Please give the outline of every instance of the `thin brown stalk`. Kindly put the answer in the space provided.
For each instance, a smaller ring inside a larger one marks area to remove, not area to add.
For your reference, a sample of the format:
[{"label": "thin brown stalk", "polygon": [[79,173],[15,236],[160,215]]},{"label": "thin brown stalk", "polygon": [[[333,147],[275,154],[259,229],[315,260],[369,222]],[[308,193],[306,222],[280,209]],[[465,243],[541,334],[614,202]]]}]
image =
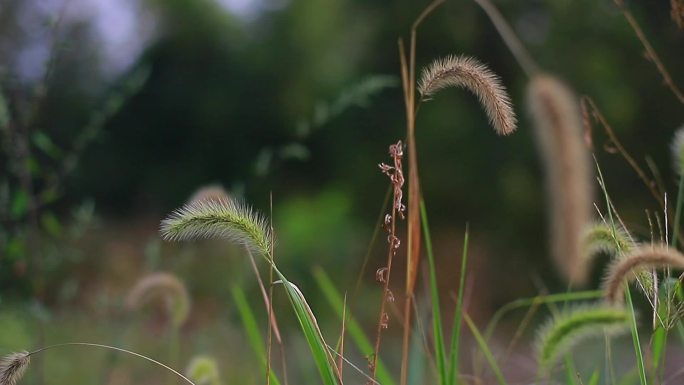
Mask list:
[{"label": "thin brown stalk", "polygon": [[346,329],[346,322],[347,300],[347,296],[345,292],[343,305],[342,322],[339,347],[338,363],[337,368],[338,366],[338,376],[341,380],[343,378],[344,356],[344,344]]},{"label": "thin brown stalk", "polygon": [[[658,202],[660,209],[667,213],[666,217],[669,222],[673,222],[673,214],[670,208],[665,205],[665,193],[662,183],[658,183],[658,175],[654,170],[654,179],[649,178],[644,170],[638,164],[621,143],[611,126],[594,102],[589,96],[583,95],[580,99],[581,104],[590,112],[594,120],[600,124],[608,136],[615,149],[625,160],[634,171],[645,186],[654,199]],[[677,235],[677,239],[684,244],[684,234],[681,230]]]},{"label": "thin brown stalk", "polygon": [[508,23],[491,1],[487,0],[474,0],[485,12],[511,52],[528,77],[530,77],[539,72],[539,67],[534,61],[531,56]]},{"label": "thin brown stalk", "polygon": [[415,119],[416,113],[415,88],[416,31],[425,18],[446,0],[435,0],[426,7],[414,22],[411,29],[409,63],[407,68],[405,51],[401,39],[399,44],[402,79],[406,109],[408,150],[409,158],[408,196],[407,262],[406,287],[404,309],[401,375],[400,380],[400,385],[406,385],[408,373],[408,354],[410,333],[411,303],[420,259],[421,237],[419,208],[420,200],[420,189],[415,140]]},{"label": "thin brown stalk", "polygon": [[647,58],[652,61],[663,79],[665,86],[667,86],[679,101],[680,103],[684,104],[684,95],[680,89],[675,84],[671,76],[645,35],[639,24],[631,13],[627,8],[622,0],[614,0],[615,3],[622,12],[626,20],[633,30],[646,51]]}]

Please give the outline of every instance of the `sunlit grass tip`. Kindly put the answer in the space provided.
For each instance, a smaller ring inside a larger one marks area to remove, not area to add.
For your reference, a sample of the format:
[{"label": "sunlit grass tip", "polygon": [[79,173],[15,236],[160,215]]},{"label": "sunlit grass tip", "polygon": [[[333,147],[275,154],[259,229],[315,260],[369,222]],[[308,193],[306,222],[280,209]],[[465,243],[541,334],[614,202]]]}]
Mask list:
[{"label": "sunlit grass tip", "polygon": [[155,298],[161,298],[166,304],[170,319],[175,327],[179,327],[183,325],[187,319],[190,313],[190,298],[185,284],[179,278],[172,274],[168,273],[159,272],[146,275],[137,282],[129,292],[126,302],[129,309],[138,309],[148,302]]},{"label": "sunlit grass tip", "polygon": [[204,355],[200,355],[192,358],[185,371],[185,375],[198,385],[221,385],[221,381],[218,362],[213,357]]},{"label": "sunlit grass tip", "polygon": [[2,358],[0,364],[0,385],[14,385],[21,379],[27,368],[30,362],[30,353],[26,351],[10,354]]},{"label": "sunlit grass tip", "polygon": [[665,245],[644,245],[636,248],[630,253],[623,258],[617,259],[609,266],[603,286],[604,297],[608,303],[620,303],[624,300],[622,296],[623,292],[624,283],[633,280],[641,272],[649,268],[666,267],[670,267],[678,269],[684,269],[684,256],[678,251]]},{"label": "sunlit grass tip", "polygon": [[611,335],[618,334],[629,330],[629,312],[624,308],[602,304],[598,305],[581,306],[571,309],[552,319],[540,329],[537,339],[537,356],[540,373],[548,371],[559,358],[581,342],[592,336],[607,333]]},{"label": "sunlit grass tip", "polygon": [[678,175],[682,176],[682,170],[684,170],[684,125],[682,125],[675,133],[671,148],[672,148],[672,152],[675,169]]},{"label": "sunlit grass tip", "polygon": [[636,245],[629,233],[621,226],[615,226],[615,228],[603,222],[597,222],[587,226],[582,240],[583,256],[590,260],[598,253],[605,253],[615,258],[621,254],[630,252]]},{"label": "sunlit grass tip", "polygon": [[464,87],[477,96],[496,132],[500,135],[507,135],[512,133],[516,130],[517,121],[510,98],[499,77],[479,61],[471,57],[451,55],[434,61],[423,70],[418,86],[418,90],[424,99],[428,99],[441,89],[452,87]]},{"label": "sunlit grass tip", "polygon": [[200,200],[191,202],[174,212],[161,223],[161,235],[165,240],[178,241],[205,238],[223,238],[245,246],[254,251],[266,256],[271,254],[271,234],[270,227],[265,217],[257,213],[250,206],[235,200]]}]

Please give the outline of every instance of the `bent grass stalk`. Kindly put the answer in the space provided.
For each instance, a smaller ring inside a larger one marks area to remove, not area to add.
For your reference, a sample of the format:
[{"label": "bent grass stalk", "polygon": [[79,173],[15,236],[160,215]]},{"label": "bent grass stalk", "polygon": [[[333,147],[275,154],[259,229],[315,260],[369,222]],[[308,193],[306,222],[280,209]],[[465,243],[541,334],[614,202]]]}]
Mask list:
[{"label": "bent grass stalk", "polygon": [[27,368],[30,361],[30,357],[39,353],[58,348],[74,346],[81,346],[101,348],[125,353],[145,360],[163,368],[174,374],[190,385],[197,385],[185,376],[172,368],[156,360],[138,353],[125,349],[102,344],[81,342],[70,342],[47,346],[31,352],[14,353],[6,357],[0,367],[0,385],[14,385],[21,377]]}]

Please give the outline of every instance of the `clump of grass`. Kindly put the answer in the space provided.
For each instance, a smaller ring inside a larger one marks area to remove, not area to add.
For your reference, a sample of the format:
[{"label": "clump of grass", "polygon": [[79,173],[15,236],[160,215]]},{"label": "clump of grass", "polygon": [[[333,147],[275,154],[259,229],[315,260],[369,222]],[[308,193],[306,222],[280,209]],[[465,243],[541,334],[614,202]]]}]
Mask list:
[{"label": "clump of grass", "polygon": [[591,184],[592,180],[590,157],[582,139],[583,129],[578,103],[574,95],[566,86],[553,76],[541,74],[533,76],[528,89],[528,103],[534,123],[537,139],[546,171],[547,187],[550,198],[551,236],[552,251],[556,264],[563,275],[571,284],[584,284],[587,279],[587,260],[581,256],[581,242],[582,234],[587,224],[591,222],[592,192]]},{"label": "clump of grass", "polygon": [[17,353],[13,353],[4,357],[0,363],[0,385],[15,385],[23,376],[30,362],[30,353],[26,351]]},{"label": "clump of grass", "polygon": [[546,373],[559,358],[583,340],[591,336],[604,333],[614,334],[629,330],[629,313],[625,308],[603,305],[593,305],[591,306],[577,307],[554,318],[541,328],[537,340],[537,355],[540,374]]},{"label": "clump of grass", "polygon": [[660,267],[671,267],[680,269],[684,269],[684,256],[678,251],[665,245],[644,245],[636,248],[630,253],[623,258],[615,260],[608,269],[604,285],[604,296],[607,302],[612,303],[619,303],[623,301],[622,292],[623,284],[635,278],[637,273],[647,268]]},{"label": "clump of grass", "polygon": [[138,309],[156,297],[162,298],[166,305],[173,326],[177,328],[184,324],[190,313],[190,298],[186,286],[179,278],[172,274],[161,272],[157,272],[142,277],[133,287],[129,292],[126,301],[128,307],[132,309]]},{"label": "clump of grass", "polygon": [[165,240],[180,241],[201,238],[223,238],[245,246],[249,249],[265,256],[269,256],[272,248],[272,238],[270,228],[265,218],[243,203],[233,200],[194,200],[174,212],[161,223],[161,235]]},{"label": "clump of grass", "polygon": [[451,87],[464,87],[476,95],[484,108],[492,125],[499,135],[508,135],[515,131],[517,120],[510,99],[499,77],[476,59],[464,56],[449,56],[434,61],[423,70],[421,78],[418,84],[418,89],[421,95],[425,99],[429,98],[441,89]]}]

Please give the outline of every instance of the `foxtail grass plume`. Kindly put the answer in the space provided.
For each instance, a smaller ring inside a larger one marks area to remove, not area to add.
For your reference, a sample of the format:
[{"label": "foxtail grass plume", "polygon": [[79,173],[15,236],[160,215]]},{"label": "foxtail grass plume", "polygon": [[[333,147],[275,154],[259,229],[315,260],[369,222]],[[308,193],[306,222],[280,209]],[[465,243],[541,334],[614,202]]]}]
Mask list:
[{"label": "foxtail grass plume", "polygon": [[226,201],[226,202],[231,200],[230,196],[222,186],[218,185],[208,185],[197,190],[191,197],[187,202],[190,203],[201,201],[214,201],[221,202]]},{"label": "foxtail grass plume", "polygon": [[684,125],[676,131],[672,144],[672,152],[674,163],[675,169],[678,175],[684,176],[683,172],[684,168]]},{"label": "foxtail grass plume", "polygon": [[584,257],[591,260],[597,253],[605,253],[613,257],[618,257],[623,254],[630,252],[636,245],[627,231],[622,226],[616,225],[614,229],[608,224],[601,222],[597,222],[588,227],[584,235],[582,243]]},{"label": "foxtail grass plume", "polygon": [[185,284],[176,276],[168,273],[159,272],[146,275],[139,280],[130,291],[126,299],[127,306],[131,309],[138,309],[155,298],[161,298],[166,304],[170,319],[175,328],[183,325],[187,319],[190,313],[190,298]]},{"label": "foxtail grass plume", "polygon": [[566,279],[573,284],[584,284],[588,277],[588,266],[586,258],[581,257],[581,240],[585,227],[591,222],[592,212],[592,183],[593,179],[589,152],[583,141],[583,128],[577,100],[569,89],[554,77],[547,75],[536,75],[531,81],[528,91],[528,102],[536,131],[538,145],[545,168],[547,191],[550,205],[551,239],[552,254],[559,270]]},{"label": "foxtail grass plume", "polygon": [[630,253],[623,258],[615,260],[608,268],[603,288],[604,296],[605,300],[609,303],[621,303],[623,300],[623,293],[624,283],[635,279],[636,275],[648,268],[669,267],[680,269],[684,269],[684,256],[678,251],[665,245],[644,245],[636,248]]},{"label": "foxtail grass plume", "polygon": [[13,353],[3,357],[0,363],[0,385],[14,385],[21,379],[27,368],[30,362],[30,353],[26,351],[17,353]]},{"label": "foxtail grass plume", "polygon": [[589,337],[606,333],[613,335],[629,330],[629,314],[625,308],[604,305],[580,306],[553,318],[540,329],[537,340],[537,356],[540,373],[548,371],[557,360],[579,343]]},{"label": "foxtail grass plume", "polygon": [[418,86],[419,91],[423,98],[428,99],[441,89],[451,87],[464,87],[477,96],[496,132],[500,135],[507,135],[512,133],[516,130],[517,119],[513,110],[510,98],[501,82],[500,78],[483,64],[475,59],[470,57],[452,55],[436,60],[423,70]]},{"label": "foxtail grass plume", "polygon": [[265,256],[269,256],[271,252],[271,233],[269,225],[264,217],[254,212],[249,206],[234,200],[200,200],[191,202],[174,212],[161,223],[161,235],[165,240],[178,241],[203,238],[224,238],[242,245]]}]

